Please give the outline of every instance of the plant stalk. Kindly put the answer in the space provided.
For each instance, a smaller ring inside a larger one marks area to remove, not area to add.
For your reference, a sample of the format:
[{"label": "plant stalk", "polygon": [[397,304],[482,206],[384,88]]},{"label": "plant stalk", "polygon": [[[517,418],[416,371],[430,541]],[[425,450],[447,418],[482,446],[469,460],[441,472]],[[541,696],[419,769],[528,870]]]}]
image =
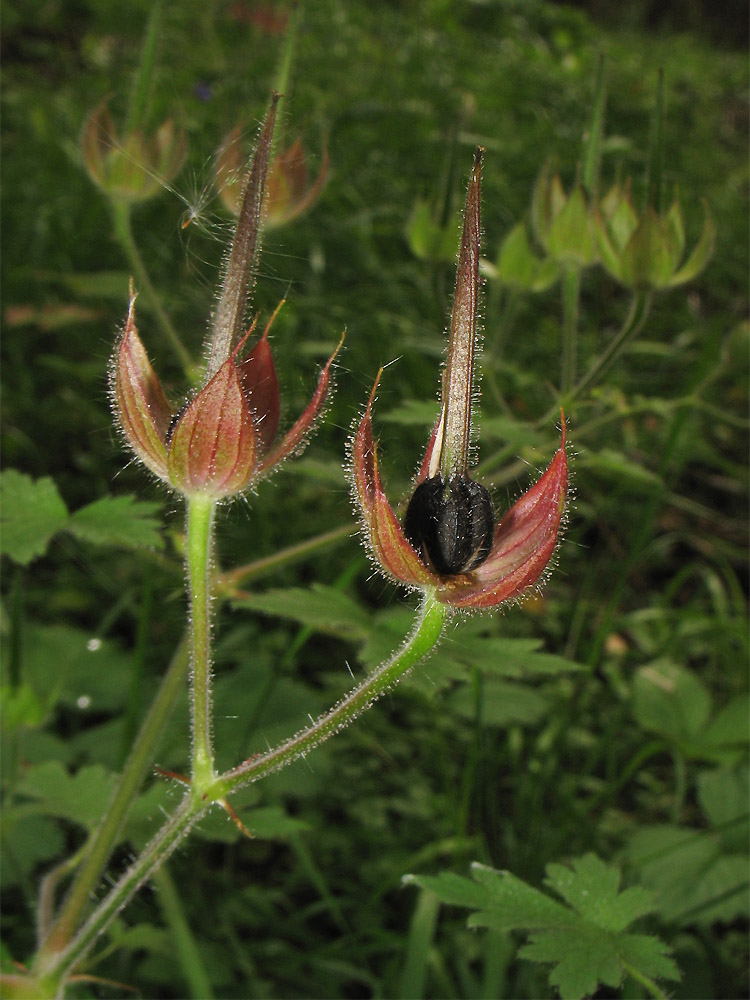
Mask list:
[{"label": "plant stalk", "polygon": [[101,877],[129,810],[144,778],[153,763],[153,755],[177,696],[183,686],[189,661],[187,638],[177,648],[154,701],[134,742],[111,801],[99,825],[92,833],[82,853],[84,859],[69,890],[67,897],[57,917],[47,932],[39,950],[37,963],[45,964],[50,956],[59,952],[67,945]]},{"label": "plant stalk", "polygon": [[331,709],[322,715],[310,726],[271,751],[252,757],[220,776],[217,780],[227,794],[258,780],[303,756],[354,720],[382,694],[397,683],[410,669],[433,649],[441,636],[448,614],[445,606],[436,599],[433,590],[424,595],[414,630],[405,643],[393,656],[378,667]]},{"label": "plant stalk", "polygon": [[[39,981],[57,983],[60,990],[69,975],[90,949],[96,940],[139,889],[169,857],[187,833],[212,805],[233,791],[281,768],[302,756],[350,723],[433,649],[441,635],[448,616],[446,606],[437,601],[433,590],[424,596],[413,631],[401,648],[336,705],[307,728],[274,750],[247,761],[217,778],[197,792],[195,782],[173,814],[97,907],[64,951],[41,953],[34,971]],[[198,520],[203,527],[201,533],[207,543],[210,536],[211,516],[215,503],[211,501],[201,504],[211,512],[202,511]]]},{"label": "plant stalk", "polygon": [[184,372],[193,381],[195,374],[195,368],[193,360],[181,340],[162,304],[141,257],[132,231],[131,208],[127,202],[120,200],[111,200],[115,235],[135,276],[138,288],[145,296],[150,307],[154,313],[161,328],[174,351]]},{"label": "plant stalk", "polygon": [[195,494],[188,499],[187,554],[187,572],[190,606],[191,667],[190,676],[192,745],[192,779],[195,793],[211,784],[214,777],[213,762],[211,686],[211,607],[212,599],[211,558],[213,542],[213,523],[217,500],[207,494]]},{"label": "plant stalk", "polygon": [[563,314],[562,335],[563,341],[562,350],[561,373],[562,393],[563,397],[567,396],[575,382],[577,367],[577,346],[581,276],[581,269],[575,265],[564,267],[562,281]]}]

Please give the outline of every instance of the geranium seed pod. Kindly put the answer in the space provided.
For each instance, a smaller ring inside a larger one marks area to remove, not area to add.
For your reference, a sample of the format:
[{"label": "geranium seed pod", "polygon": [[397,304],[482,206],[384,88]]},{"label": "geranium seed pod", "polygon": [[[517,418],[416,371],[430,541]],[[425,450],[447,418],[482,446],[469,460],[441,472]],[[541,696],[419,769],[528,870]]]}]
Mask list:
[{"label": "geranium seed pod", "polygon": [[494,513],[488,490],[465,475],[453,476],[446,485],[442,475],[438,474],[418,484],[408,506],[404,521],[404,533],[427,567],[444,576],[466,573],[481,565],[490,553],[494,530]]}]

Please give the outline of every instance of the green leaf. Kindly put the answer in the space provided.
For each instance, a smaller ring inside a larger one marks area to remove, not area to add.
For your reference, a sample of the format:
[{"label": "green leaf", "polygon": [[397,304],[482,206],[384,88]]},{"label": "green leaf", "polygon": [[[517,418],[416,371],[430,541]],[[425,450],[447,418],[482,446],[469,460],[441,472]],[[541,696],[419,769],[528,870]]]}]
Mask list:
[{"label": "green leaf", "polygon": [[488,675],[511,677],[528,680],[536,677],[555,676],[561,673],[580,671],[585,668],[581,664],[555,654],[550,654],[541,650],[542,641],[538,639],[517,639],[495,638],[480,635],[464,638],[460,633],[455,639],[445,646],[456,659],[467,665],[476,665]]},{"label": "green leaf", "polygon": [[583,925],[576,927],[574,933],[569,930],[554,930],[531,933],[529,943],[519,949],[519,956],[526,959],[554,965],[549,976],[550,985],[556,986],[563,1000],[580,1000],[595,993],[600,983],[617,988],[624,978],[624,970],[620,961],[613,936],[595,927]]},{"label": "green leaf", "polygon": [[50,707],[57,701],[78,712],[97,712],[121,708],[124,691],[128,688],[133,655],[121,651],[115,643],[99,639],[87,632],[64,626],[36,626],[28,625],[24,634],[22,674],[43,704]]},{"label": "green leaf", "polygon": [[69,773],[59,761],[49,761],[30,768],[25,772],[17,787],[18,794],[41,803],[44,814],[70,820],[90,830],[99,820],[112,792],[116,778],[98,764],[82,768],[74,775]]},{"label": "green leaf", "polygon": [[[305,821],[288,815],[284,809],[278,806],[257,808],[237,809],[240,820],[256,840],[271,840],[280,839],[308,829],[308,825]],[[233,843],[246,837],[223,808],[215,807],[196,827],[196,834],[204,839],[226,843]]]},{"label": "green leaf", "polygon": [[2,811],[2,822],[1,826],[3,850],[2,882],[5,889],[17,883],[23,885],[40,865],[60,856],[65,846],[65,838],[59,824],[53,820],[28,811],[25,806],[5,806]]},{"label": "green leaf", "polygon": [[710,695],[701,681],[690,672],[678,665],[666,660],[657,660],[639,669],[635,679],[633,694],[633,706],[636,719],[644,729],[656,732],[665,738],[678,742],[685,750],[695,741],[706,724],[710,713],[711,705]]},{"label": "green leaf", "polygon": [[620,876],[618,869],[607,865],[593,854],[588,854],[566,865],[552,864],[547,866],[546,884],[565,899],[565,906],[510,873],[477,864],[472,865],[472,881],[445,872],[433,877],[408,876],[407,880],[433,892],[445,903],[464,906],[474,910],[468,921],[470,927],[490,927],[497,931],[526,930],[530,940],[518,953],[524,958],[551,964],[550,983],[558,988],[562,997],[576,1000],[595,993],[600,985],[618,987],[629,973],[661,978],[679,979],[677,968],[669,957],[669,948],[656,937],[623,933],[630,923],[654,909],[651,894],[638,886],[619,892]]},{"label": "green leaf", "polygon": [[716,834],[676,826],[660,825],[638,829],[633,835],[627,849],[627,856],[643,881],[653,889],[660,914],[665,920],[682,925],[699,924],[706,926],[717,920],[729,922],[748,915],[748,877],[745,839],[741,853],[722,854],[722,842]]},{"label": "green leaf", "polygon": [[486,926],[501,930],[509,930],[518,928],[551,927],[568,927],[578,922],[574,914],[544,893],[532,887],[507,871],[500,871],[474,862],[471,869],[473,877],[487,891],[487,898],[483,905],[483,911],[472,915],[469,919],[469,926]]},{"label": "green leaf", "polygon": [[472,879],[449,872],[442,872],[435,876],[405,875],[402,880],[403,884],[412,884],[436,894],[443,903],[450,905],[477,908],[483,907],[488,897],[487,890]]},{"label": "green leaf", "polygon": [[2,531],[0,535],[0,551],[21,565],[27,565],[35,558],[44,554],[50,539],[65,525],[68,519],[68,512],[53,480],[47,477],[37,480],[10,468],[0,475],[0,505],[2,509]]},{"label": "green leaf", "polygon": [[7,733],[22,727],[29,728],[35,728],[41,725],[47,714],[47,708],[42,700],[29,684],[24,683],[14,688],[9,685],[3,685],[0,689],[0,701],[3,713],[3,727]]},{"label": "green leaf", "polygon": [[[511,724],[532,725],[539,721],[549,710],[550,699],[541,692],[530,686],[499,681],[493,678],[485,680],[482,686],[480,717],[483,725],[505,728]],[[470,687],[464,685],[445,701],[453,711],[465,718],[472,719],[476,716],[475,697]]]},{"label": "green leaf", "polygon": [[715,715],[706,728],[702,735],[702,741],[705,745],[719,749],[735,747],[742,748],[746,746],[750,738],[750,732],[748,728],[748,720],[750,716],[750,695],[744,693],[736,696],[729,702]]},{"label": "green leaf", "polygon": [[637,919],[654,909],[653,896],[641,887],[634,887],[619,893],[620,873],[616,868],[608,866],[599,858],[590,853],[572,861],[571,867],[551,863],[546,867],[547,877],[544,882],[563,897],[570,906],[591,923],[609,931],[621,931]]},{"label": "green leaf", "polygon": [[151,501],[138,501],[131,495],[104,497],[81,508],[72,515],[67,527],[78,539],[99,545],[109,545],[140,548],[163,549],[164,541],[160,533],[161,525],[161,504]]},{"label": "green leaf", "polygon": [[309,588],[294,588],[273,590],[262,594],[251,594],[234,601],[235,606],[244,607],[267,614],[295,620],[320,632],[330,634],[351,641],[362,641],[369,636],[370,618],[362,607],[344,593],[320,584],[314,584]]},{"label": "green leaf", "polygon": [[[749,776],[747,765],[733,769],[719,768],[701,772],[697,780],[699,802],[705,814],[714,826],[721,827],[731,824],[736,825],[739,835],[738,849],[747,844],[748,799]],[[745,820],[741,825],[737,824],[737,820]]]}]

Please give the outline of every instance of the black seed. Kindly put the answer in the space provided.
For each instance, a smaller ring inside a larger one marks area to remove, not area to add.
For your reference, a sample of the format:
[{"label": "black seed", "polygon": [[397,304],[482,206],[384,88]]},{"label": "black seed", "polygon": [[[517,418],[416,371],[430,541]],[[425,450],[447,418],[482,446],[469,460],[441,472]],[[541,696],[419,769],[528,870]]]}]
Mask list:
[{"label": "black seed", "polygon": [[180,408],[171,418],[170,423],[165,436],[165,443],[168,447],[177,424],[186,411],[190,403],[190,400],[186,400]]},{"label": "black seed", "polygon": [[489,493],[484,487],[465,476],[456,476],[450,479],[448,489],[440,474],[419,484],[408,505],[404,521],[405,536],[425,563],[441,575],[455,575],[475,569],[487,558],[491,549],[494,529],[494,515]]}]

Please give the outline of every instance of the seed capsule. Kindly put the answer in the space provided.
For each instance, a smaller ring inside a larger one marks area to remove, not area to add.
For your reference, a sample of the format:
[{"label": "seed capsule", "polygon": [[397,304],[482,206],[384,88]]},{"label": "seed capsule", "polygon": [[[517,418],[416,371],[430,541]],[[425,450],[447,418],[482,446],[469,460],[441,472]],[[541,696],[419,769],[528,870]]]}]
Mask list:
[{"label": "seed capsule", "polygon": [[444,576],[461,574],[476,568],[487,558],[491,549],[494,530],[494,513],[489,494],[485,487],[462,474],[450,478],[447,487],[440,473],[420,483],[411,498],[404,520],[404,534],[427,566]]}]

